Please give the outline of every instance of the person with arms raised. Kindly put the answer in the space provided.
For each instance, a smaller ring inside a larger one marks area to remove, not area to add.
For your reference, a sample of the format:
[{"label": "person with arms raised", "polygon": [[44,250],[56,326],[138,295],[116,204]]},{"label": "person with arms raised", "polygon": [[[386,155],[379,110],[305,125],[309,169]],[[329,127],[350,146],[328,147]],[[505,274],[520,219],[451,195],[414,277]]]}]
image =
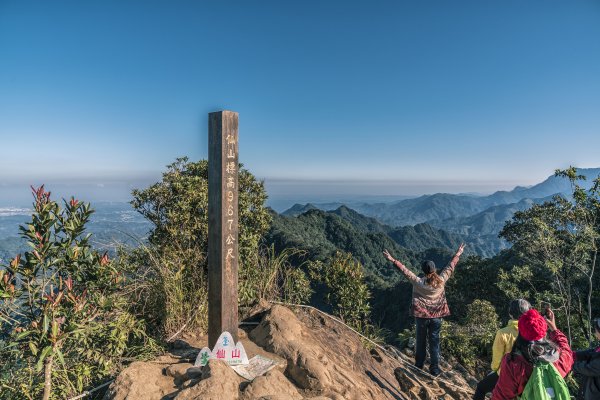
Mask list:
[{"label": "person with arms raised", "polygon": [[435,263],[429,260],[422,262],[421,266],[424,276],[418,276],[397,260],[385,249],[383,255],[400,270],[413,286],[412,297],[410,310],[411,316],[415,317],[416,325],[416,340],[415,365],[422,370],[424,366],[428,341],[430,356],[430,373],[435,376],[441,373],[439,365],[440,343],[440,334],[442,319],[450,314],[445,294],[445,284],[451,276],[465,248],[465,244],[461,244],[449,264],[438,274]]}]

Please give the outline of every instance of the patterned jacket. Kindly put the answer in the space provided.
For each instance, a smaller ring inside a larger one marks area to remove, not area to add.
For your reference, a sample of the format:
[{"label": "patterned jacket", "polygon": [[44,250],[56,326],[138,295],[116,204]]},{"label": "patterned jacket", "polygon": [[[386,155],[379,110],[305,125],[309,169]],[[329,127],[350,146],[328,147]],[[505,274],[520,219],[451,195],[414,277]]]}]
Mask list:
[{"label": "patterned jacket", "polygon": [[401,263],[397,259],[394,263],[399,270],[405,275],[412,285],[413,289],[410,311],[411,316],[419,318],[441,318],[450,315],[445,293],[445,285],[447,281],[451,276],[460,257],[455,255],[447,266],[441,271],[439,275],[443,282],[439,287],[435,288],[427,284],[424,277],[420,277],[416,275]]}]

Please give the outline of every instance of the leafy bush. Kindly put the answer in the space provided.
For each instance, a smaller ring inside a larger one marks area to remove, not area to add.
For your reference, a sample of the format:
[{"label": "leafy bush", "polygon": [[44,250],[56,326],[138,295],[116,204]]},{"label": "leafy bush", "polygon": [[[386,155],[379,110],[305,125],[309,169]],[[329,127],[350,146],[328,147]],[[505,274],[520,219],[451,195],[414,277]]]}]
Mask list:
[{"label": "leafy bush", "polygon": [[455,357],[463,364],[470,367],[474,366],[477,359],[490,356],[495,335],[499,327],[498,317],[493,305],[489,302],[485,300],[476,300],[467,306],[466,315],[460,324],[444,321],[442,327],[441,337],[444,350]]},{"label": "leafy bush", "polygon": [[145,334],[145,324],[128,311],[127,302],[121,291],[124,277],[106,255],[102,255],[92,249],[89,243],[90,234],[85,234],[85,226],[93,212],[88,204],[84,204],[72,198],[61,208],[42,187],[34,190],[34,211],[31,222],[21,228],[21,235],[32,249],[16,256],[0,273],[0,359],[0,397],[8,399],[31,398],[62,398],[77,394],[91,384],[116,372],[126,358],[137,357],[156,349],[154,342]]},{"label": "leafy bush", "polygon": [[240,277],[240,285],[239,290],[240,304],[245,305],[250,304],[258,299],[273,300],[281,300],[292,303],[301,304],[308,302],[312,293],[309,280],[300,266],[293,266],[291,260],[295,258],[302,258],[305,252],[290,248],[285,249],[278,254],[273,245],[269,247],[262,247],[257,256],[253,268],[244,269]]},{"label": "leafy bush", "polygon": [[171,336],[183,327],[205,331],[207,327],[208,298],[207,293],[207,274],[200,268],[192,268],[185,262],[171,253],[163,254],[158,247],[146,244],[140,244],[137,248],[129,249],[120,249],[116,262],[124,268],[129,268],[128,275],[130,279],[128,286],[133,307],[137,314],[144,315],[150,326],[154,335],[164,338]]},{"label": "leafy bush", "polygon": [[485,299],[497,307],[495,309],[502,311],[502,317],[508,317],[506,306],[510,299],[519,297],[507,297],[507,293],[500,289],[497,285],[498,277],[502,270],[493,260],[487,259],[482,259],[476,256],[469,256],[461,260],[454,273],[454,276],[447,282],[446,289],[446,294],[449,307],[452,313],[450,320],[456,322],[464,319],[468,311],[468,305],[479,299]]},{"label": "leafy bush", "polygon": [[334,256],[327,262],[316,261],[309,264],[312,279],[327,285],[326,302],[332,306],[334,314],[350,326],[360,331],[367,332],[370,328],[370,293],[364,279],[364,273],[362,265],[353,259],[352,254],[348,253],[336,252]]},{"label": "leafy bush", "polygon": [[[187,158],[180,158],[167,167],[162,180],[143,190],[134,190],[132,206],[155,225],[151,231],[148,244],[122,255],[123,263],[137,266],[132,273],[136,278],[135,297],[145,300],[140,311],[150,316],[164,335],[171,336],[183,327],[203,331],[207,328],[208,307],[207,286],[208,216],[208,161],[189,162]],[[266,194],[263,183],[259,181],[240,164],[239,173],[239,305],[242,310],[246,309],[259,299],[306,302],[312,293],[308,279],[300,266],[293,266],[292,259],[299,258],[302,252],[291,249],[282,249],[278,254],[273,247],[261,247],[261,239],[270,227],[271,215],[265,206]]]},{"label": "leafy bush", "polygon": [[409,329],[404,329],[397,334],[396,338],[396,342],[397,346],[401,349],[408,348],[414,348],[416,341],[416,328],[414,325]]},{"label": "leafy bush", "polygon": [[505,225],[500,235],[513,244],[513,249],[521,261],[520,265],[510,266],[500,277],[499,286],[506,292],[514,296],[520,295],[528,297],[535,304],[542,300],[549,301],[556,311],[558,322],[572,342],[581,345],[591,344],[593,338],[591,323],[593,311],[599,304],[598,297],[594,295],[594,285],[599,284],[596,269],[600,240],[600,177],[596,179],[590,190],[584,190],[578,183],[586,177],[578,175],[576,167],[561,171],[556,170],[556,175],[568,178],[572,187],[572,201],[558,196],[542,204],[533,205],[530,209],[515,213],[513,219]]}]

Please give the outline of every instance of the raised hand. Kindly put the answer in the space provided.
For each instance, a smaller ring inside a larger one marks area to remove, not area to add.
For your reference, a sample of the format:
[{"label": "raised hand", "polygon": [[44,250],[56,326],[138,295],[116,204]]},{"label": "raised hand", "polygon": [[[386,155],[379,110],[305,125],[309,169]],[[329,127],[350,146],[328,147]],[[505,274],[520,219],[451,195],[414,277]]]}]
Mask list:
[{"label": "raised hand", "polygon": [[553,331],[557,329],[556,325],[554,312],[551,310],[549,306],[543,311],[545,311],[544,315],[545,314],[544,318],[546,319],[548,326],[549,331]]},{"label": "raised hand", "polygon": [[383,254],[386,259],[391,262],[394,262],[395,260],[391,255],[386,249],[384,249]]},{"label": "raised hand", "polygon": [[456,253],[456,256],[461,256],[464,250],[466,245],[465,243],[461,243],[461,244],[458,249]]}]

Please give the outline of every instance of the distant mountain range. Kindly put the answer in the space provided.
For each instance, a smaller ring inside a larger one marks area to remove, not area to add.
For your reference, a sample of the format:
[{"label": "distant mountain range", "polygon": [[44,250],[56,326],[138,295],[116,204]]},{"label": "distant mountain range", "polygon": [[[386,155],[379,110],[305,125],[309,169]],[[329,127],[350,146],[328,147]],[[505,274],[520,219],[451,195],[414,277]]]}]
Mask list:
[{"label": "distant mountain range", "polygon": [[278,250],[291,247],[306,250],[311,260],[326,260],[336,251],[349,252],[362,263],[369,278],[375,281],[379,281],[378,285],[385,286],[395,283],[400,279],[400,275],[383,256],[383,250],[387,249],[397,258],[416,271],[421,260],[432,259],[441,267],[448,262],[451,254],[464,239],[461,235],[453,234],[434,228],[426,224],[396,228],[383,224],[372,218],[364,216],[349,208],[342,206],[336,210],[328,211],[313,209],[298,216],[286,216],[273,212],[273,223],[266,241],[275,245]]},{"label": "distant mountain range", "polygon": [[[151,227],[150,223],[127,203],[119,202],[99,202],[91,205],[95,211],[87,228],[88,232],[92,233],[91,242],[98,249],[113,252],[120,245],[136,246],[145,240]],[[27,208],[9,207],[0,207],[0,264],[5,263],[17,254],[28,249],[26,242],[19,237],[19,225],[23,225],[31,220],[32,210]]]},{"label": "distant mountain range", "polygon": [[[569,196],[571,192],[570,182],[564,178],[552,176],[541,183],[530,187],[517,187],[511,191],[502,191],[486,196],[441,193],[388,203],[354,203],[347,206],[361,214],[374,218],[380,223],[393,227],[403,227],[412,226],[424,232],[432,227],[444,230],[450,234],[457,234],[473,245],[479,255],[490,256],[507,247],[507,243],[496,237],[508,219],[509,221],[515,212],[527,209],[534,203],[541,203],[550,199],[555,195]],[[332,210],[344,205],[339,203],[324,203],[322,204],[297,204],[284,212],[285,216],[297,216],[313,209]],[[580,174],[586,176],[587,180],[581,184],[587,188],[591,187],[592,182],[600,173],[600,168],[577,170]],[[420,224],[426,224],[427,228],[423,226],[419,228]]]}]

